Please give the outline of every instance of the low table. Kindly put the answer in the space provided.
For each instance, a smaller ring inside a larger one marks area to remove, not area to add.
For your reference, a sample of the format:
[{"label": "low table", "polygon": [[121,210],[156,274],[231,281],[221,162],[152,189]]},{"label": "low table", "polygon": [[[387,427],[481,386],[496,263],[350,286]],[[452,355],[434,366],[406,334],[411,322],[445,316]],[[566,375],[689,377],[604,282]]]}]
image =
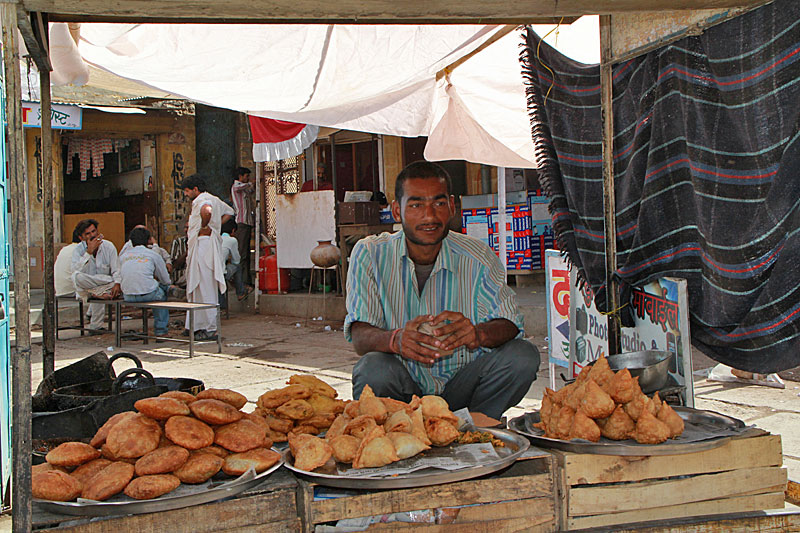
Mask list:
[{"label": "low table", "polygon": [[[143,338],[144,344],[148,344],[150,338],[189,343],[189,355],[193,358],[195,341],[194,336],[194,311],[217,308],[217,336],[218,354],[222,351],[221,337],[220,304],[183,302],[171,302],[167,301],[163,302],[153,301],[155,302],[122,302],[121,305],[138,308],[142,309],[143,330],[143,334],[131,334],[134,336]],[[188,312],[189,318],[189,338],[185,339],[170,337],[162,337],[154,335],[148,335],[148,316],[147,309],[161,309],[183,311]],[[118,311],[117,316],[117,330],[119,333],[121,324],[120,314]],[[215,341],[197,341],[198,344],[210,343]]]}]

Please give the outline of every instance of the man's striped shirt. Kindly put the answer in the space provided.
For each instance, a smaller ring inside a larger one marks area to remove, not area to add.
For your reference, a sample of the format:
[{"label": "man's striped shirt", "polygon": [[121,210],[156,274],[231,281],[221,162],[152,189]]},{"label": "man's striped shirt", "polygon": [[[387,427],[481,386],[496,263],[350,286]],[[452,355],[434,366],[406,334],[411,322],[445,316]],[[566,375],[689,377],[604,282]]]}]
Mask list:
[{"label": "man's striped shirt", "polygon": [[[365,238],[357,243],[351,254],[347,284],[347,313],[344,329],[346,339],[352,342],[351,325],[355,322],[362,322],[387,330],[403,327],[410,320],[421,315],[435,315],[446,310],[460,312],[476,324],[500,318],[513,322],[519,329],[518,339],[523,335],[523,321],[517,307],[514,293],[505,283],[502,264],[492,250],[482,242],[462,234],[451,231],[443,241],[432,272],[419,295],[413,260],[408,256],[404,231],[391,234],[386,233]],[[408,371],[425,394],[440,394],[447,382],[462,368],[490,350],[483,348],[471,351],[462,346],[449,357],[444,357],[429,365],[401,358]]]}]

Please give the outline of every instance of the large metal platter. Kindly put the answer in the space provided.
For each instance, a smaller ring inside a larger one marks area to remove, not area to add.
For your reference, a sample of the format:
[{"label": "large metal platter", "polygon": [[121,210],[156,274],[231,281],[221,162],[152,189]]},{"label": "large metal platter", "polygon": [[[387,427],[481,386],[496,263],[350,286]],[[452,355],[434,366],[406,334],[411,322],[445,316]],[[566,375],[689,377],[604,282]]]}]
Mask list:
[{"label": "large metal platter", "polygon": [[579,453],[628,456],[676,455],[713,449],[727,443],[732,436],[744,433],[747,429],[742,421],[719,413],[685,407],[673,406],[674,411],[684,420],[685,430],[681,436],[658,445],[639,444],[634,440],[614,441],[603,437],[596,443],[583,440],[568,441],[546,437],[543,431],[532,426],[540,421],[539,412],[534,411],[513,419],[508,424],[509,428],[529,438],[531,442],[540,447]]},{"label": "large metal platter", "polygon": [[277,463],[265,471],[250,478],[246,477],[233,481],[229,478],[225,479],[214,479],[210,486],[202,485],[195,486],[183,484],[176,490],[183,492],[176,495],[172,493],[150,500],[135,500],[122,494],[116,496],[108,501],[87,503],[69,502],[61,502],[38,499],[32,501],[43,509],[53,513],[81,516],[108,516],[149,513],[177,509],[211,502],[235,496],[260,484],[268,476],[283,464],[282,458]]},{"label": "large metal platter", "polygon": [[[529,449],[530,444],[527,439],[516,433],[507,430],[486,428],[476,428],[480,431],[490,432],[496,437],[504,442],[506,448],[496,448],[499,459],[479,466],[450,471],[438,469],[428,469],[416,471],[391,477],[347,477],[336,474],[335,466],[321,467],[326,472],[306,471],[294,467],[293,458],[288,448],[282,452],[285,466],[300,476],[308,479],[318,484],[333,487],[355,489],[401,489],[435,485],[467,480],[496,472],[510,465]],[[451,444],[449,448],[454,449],[459,445]],[[393,465],[401,465],[402,461]]]}]

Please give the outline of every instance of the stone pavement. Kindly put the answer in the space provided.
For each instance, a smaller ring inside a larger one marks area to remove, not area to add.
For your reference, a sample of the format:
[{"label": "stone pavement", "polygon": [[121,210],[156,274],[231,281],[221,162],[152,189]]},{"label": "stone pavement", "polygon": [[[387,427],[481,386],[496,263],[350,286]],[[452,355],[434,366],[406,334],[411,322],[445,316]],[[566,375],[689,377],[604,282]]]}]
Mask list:
[{"label": "stone pavement", "polygon": [[[312,372],[331,384],[345,400],[352,398],[350,380],[351,370],[358,357],[343,337],[341,324],[279,316],[270,316],[231,312],[231,319],[223,320],[223,354],[212,353],[217,344],[198,345],[194,358],[189,359],[186,344],[169,342],[144,346],[141,341],[123,343],[123,347],[112,352],[130,352],[140,357],[145,368],[155,376],[170,377],[189,377],[203,380],[206,387],[229,388],[239,391],[252,403],[266,390],[283,386],[289,376],[298,372]],[[695,376],[696,407],[728,414],[782,436],[785,460],[791,480],[800,480],[800,383],[787,380],[785,390],[756,386],[710,382]],[[113,334],[81,338],[76,332],[63,332],[62,340],[57,343],[56,364],[58,368],[113,345]],[[505,414],[510,418],[539,407],[544,387],[549,385],[546,342],[540,337],[531,339],[539,348],[542,358],[539,376],[522,402]],[[40,345],[34,345],[33,354],[32,385],[35,389],[42,377]],[[714,364],[701,354],[695,353],[695,368],[707,368]],[[123,331],[140,327],[142,321],[134,319],[123,322]],[[120,360],[115,367],[117,373],[132,365],[126,360]],[[557,387],[563,383],[559,377]]]}]

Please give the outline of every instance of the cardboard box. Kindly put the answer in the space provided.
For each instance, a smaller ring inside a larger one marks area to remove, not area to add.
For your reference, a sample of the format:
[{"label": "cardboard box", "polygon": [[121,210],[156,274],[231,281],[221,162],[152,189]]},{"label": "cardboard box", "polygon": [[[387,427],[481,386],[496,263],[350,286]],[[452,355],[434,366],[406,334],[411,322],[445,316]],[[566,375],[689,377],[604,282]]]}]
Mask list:
[{"label": "cardboard box", "polygon": [[378,202],[339,202],[339,224],[380,224],[380,206]]},{"label": "cardboard box", "polygon": [[43,289],[43,247],[28,247],[29,268],[30,289]]}]

